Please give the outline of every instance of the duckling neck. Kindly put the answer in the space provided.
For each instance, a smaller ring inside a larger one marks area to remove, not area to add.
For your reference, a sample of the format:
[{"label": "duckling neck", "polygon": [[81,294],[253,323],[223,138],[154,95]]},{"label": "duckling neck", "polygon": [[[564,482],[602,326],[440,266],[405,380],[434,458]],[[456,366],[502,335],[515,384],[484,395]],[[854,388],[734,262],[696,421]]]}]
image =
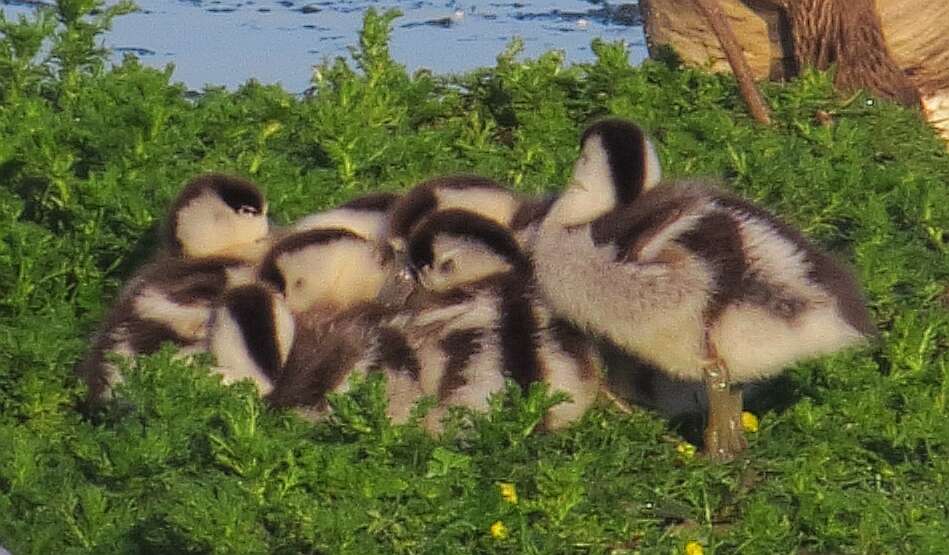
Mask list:
[{"label": "duckling neck", "polygon": [[554,226],[564,228],[588,224],[612,209],[613,205],[612,199],[601,197],[592,193],[571,188],[565,191],[552,207],[543,222],[542,226],[547,227]]}]

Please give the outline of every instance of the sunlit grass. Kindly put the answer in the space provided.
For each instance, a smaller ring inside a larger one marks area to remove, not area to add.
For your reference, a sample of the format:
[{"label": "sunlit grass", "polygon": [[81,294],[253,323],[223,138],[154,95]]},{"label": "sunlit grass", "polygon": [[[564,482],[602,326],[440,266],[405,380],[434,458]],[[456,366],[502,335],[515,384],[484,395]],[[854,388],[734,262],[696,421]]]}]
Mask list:
[{"label": "sunlit grass", "polygon": [[[368,15],[354,64],[340,61],[319,68],[312,97],[300,99],[276,87],[249,84],[234,93],[209,89],[193,100],[163,72],[143,67],[134,58],[109,69],[91,39],[108,18],[84,27],[92,1],[72,0],[35,22],[0,22],[0,516],[0,544],[17,554],[89,552],[620,553],[942,553],[949,542],[949,354],[949,155],[916,113],[885,103],[835,97],[826,75],[810,74],[791,84],[765,87],[776,124],[763,129],[746,116],[733,81],[655,61],[634,69],[621,46],[596,43],[597,63],[565,67],[556,53],[520,62],[515,47],[499,56],[497,66],[457,78],[408,74],[387,55],[389,16]],[[712,465],[693,453],[667,422],[651,414],[594,410],[576,428],[555,434],[531,433],[550,401],[542,391],[507,393],[490,415],[460,420],[437,442],[416,428],[387,425],[378,381],[370,381],[336,402],[336,418],[317,427],[264,407],[248,383],[226,388],[206,371],[206,360],[189,365],[165,352],[140,360],[113,406],[92,423],[73,410],[83,390],[71,371],[119,284],[152,249],[162,209],[183,181],[202,170],[222,170],[246,175],[265,187],[275,217],[282,223],[373,189],[397,190],[437,173],[477,172],[531,192],[554,191],[565,182],[583,125],[605,113],[633,118],[655,137],[668,175],[709,175],[777,212],[856,267],[883,338],[872,347],[792,368],[787,411],[761,413],[746,456],[730,465]],[[819,110],[833,115],[829,127],[814,119]]]}]

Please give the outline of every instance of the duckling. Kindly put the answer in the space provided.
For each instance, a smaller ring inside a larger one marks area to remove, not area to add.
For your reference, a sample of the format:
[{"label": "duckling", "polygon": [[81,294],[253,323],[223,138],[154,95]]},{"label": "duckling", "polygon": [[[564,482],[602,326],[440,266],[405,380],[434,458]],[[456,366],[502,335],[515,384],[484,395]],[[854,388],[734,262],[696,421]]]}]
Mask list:
[{"label": "duckling", "polygon": [[208,338],[208,350],[215,356],[217,363],[217,372],[223,375],[225,384],[248,378],[253,381],[262,395],[270,394],[274,387],[273,383],[288,358],[295,336],[295,322],[292,314],[281,296],[264,284],[255,282],[237,287],[225,292],[216,305],[209,325]]},{"label": "duckling", "polygon": [[[491,179],[472,175],[456,175],[434,178],[417,185],[397,202],[392,209],[382,245],[382,255],[395,259],[394,268],[407,268],[405,256],[406,244],[413,229],[429,214],[437,210],[454,208],[468,210],[512,229],[517,240],[523,247],[528,247],[542,217],[552,204],[552,197],[533,199],[516,194]],[[391,275],[381,296],[385,303],[397,306],[404,302],[405,297],[414,286],[411,276],[403,271]]]},{"label": "duckling", "polygon": [[595,400],[599,389],[599,376],[594,348],[576,328],[564,320],[555,318],[541,301],[536,290],[531,263],[509,230],[492,220],[466,210],[451,209],[436,211],[424,219],[410,235],[407,256],[423,294],[413,298],[400,315],[393,320],[417,354],[422,392],[436,396],[439,405],[427,415],[426,426],[435,433],[440,429],[440,421],[450,406],[461,406],[480,411],[487,410],[490,395],[502,389],[506,378],[512,378],[523,387],[538,381],[546,381],[554,391],[561,390],[571,394],[572,400],[552,408],[543,422],[548,429],[560,428],[578,419]]},{"label": "duckling", "polygon": [[398,332],[385,324],[382,317],[387,313],[375,301],[387,270],[384,261],[375,256],[376,243],[346,229],[314,229],[283,238],[274,246],[261,267],[261,282],[230,292],[218,310],[210,334],[210,345],[226,381],[250,377],[273,407],[296,407],[307,418],[318,419],[327,412],[327,393],[345,391],[350,373],[386,372],[389,395],[390,418],[398,422],[407,421],[412,405],[422,396],[415,379],[417,365]]},{"label": "duckling", "polygon": [[642,131],[632,123],[610,118],[590,126],[581,137],[581,153],[568,188],[552,206],[538,231],[533,254],[539,286],[555,311],[583,329],[602,336],[624,351],[642,358],[678,380],[703,382],[710,401],[704,447],[713,459],[730,459],[747,446],[739,423],[742,404],[740,384],[773,376],[795,361],[829,353],[862,342],[875,332],[857,283],[849,271],[771,213],[706,183],[693,181],[659,181],[658,164],[651,162],[653,149]]},{"label": "duckling", "polygon": [[332,228],[347,229],[366,239],[376,241],[381,240],[387,227],[387,219],[390,210],[400,198],[398,194],[387,192],[379,192],[356,198],[328,211],[312,214],[303,218],[293,225],[292,231],[297,232],[315,229],[327,229]]},{"label": "duckling", "polygon": [[123,288],[93,342],[92,348],[76,369],[88,385],[87,405],[110,396],[113,385],[122,379],[107,357],[108,352],[128,357],[155,352],[167,340],[179,346],[183,355],[204,351],[207,327],[214,301],[227,289],[253,280],[255,273],[251,262],[259,259],[266,243],[269,229],[264,198],[255,185],[243,179],[217,174],[208,174],[196,178],[187,184],[173,203],[166,221],[163,247],[153,259],[138,270]]}]

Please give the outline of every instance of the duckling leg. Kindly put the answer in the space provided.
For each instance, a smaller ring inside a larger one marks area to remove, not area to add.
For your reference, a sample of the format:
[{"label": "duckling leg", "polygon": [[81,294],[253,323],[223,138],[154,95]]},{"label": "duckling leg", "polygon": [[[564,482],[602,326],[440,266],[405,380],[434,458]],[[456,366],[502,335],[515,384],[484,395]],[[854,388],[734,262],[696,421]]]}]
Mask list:
[{"label": "duckling leg", "polygon": [[704,433],[705,454],[714,460],[723,461],[731,460],[748,446],[741,427],[742,393],[740,386],[730,383],[728,369],[718,355],[716,348],[706,332],[705,342],[709,361],[704,370],[704,381],[709,403],[707,426]]},{"label": "duckling leg", "polygon": [[614,393],[606,384],[601,384],[599,388],[598,395],[620,412],[624,414],[632,414],[634,411],[633,407]]}]

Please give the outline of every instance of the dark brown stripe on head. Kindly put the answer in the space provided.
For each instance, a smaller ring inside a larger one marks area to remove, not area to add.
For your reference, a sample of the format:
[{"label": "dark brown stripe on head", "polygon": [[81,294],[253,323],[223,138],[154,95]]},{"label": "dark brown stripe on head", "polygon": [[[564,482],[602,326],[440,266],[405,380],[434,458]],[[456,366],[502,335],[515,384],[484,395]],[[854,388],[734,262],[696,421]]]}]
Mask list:
[{"label": "dark brown stripe on head", "polygon": [[281,364],[274,310],[273,294],[261,285],[252,284],[233,289],[226,294],[222,300],[223,307],[236,322],[240,330],[246,349],[257,366],[261,368],[271,380],[275,380],[280,372]]},{"label": "dark brown stripe on head", "polygon": [[409,261],[417,270],[430,265],[434,262],[434,244],[437,237],[443,234],[478,242],[502,257],[516,269],[529,271],[530,264],[528,259],[523,253],[510,231],[493,221],[468,211],[457,209],[437,211],[427,217],[412,233],[409,243]]},{"label": "dark brown stripe on head", "polygon": [[585,130],[581,139],[581,146],[594,136],[600,138],[606,154],[618,205],[626,205],[635,200],[643,190],[645,177],[646,165],[645,135],[638,126],[628,121],[614,118],[610,118],[596,122]]},{"label": "dark brown stripe on head", "polygon": [[173,202],[169,210],[165,227],[165,246],[175,252],[180,252],[182,247],[177,235],[178,217],[181,209],[204,193],[211,192],[217,196],[232,209],[236,212],[242,209],[256,213],[263,212],[265,200],[257,185],[252,182],[239,177],[215,173],[209,173],[195,178],[188,182]]},{"label": "dark brown stripe on head", "polygon": [[523,229],[535,223],[539,223],[547,214],[558,198],[557,194],[551,194],[539,199],[532,199],[521,203],[511,222],[511,229],[518,231]]},{"label": "dark brown stripe on head", "polygon": [[403,197],[393,208],[389,224],[389,237],[407,239],[416,225],[420,223],[425,216],[437,209],[437,199],[436,190],[441,189],[455,190],[478,189],[508,191],[492,179],[471,175],[457,175],[440,177],[428,180],[417,185]]},{"label": "dark brown stripe on head", "polygon": [[740,297],[742,293],[742,283],[748,269],[738,224],[731,215],[721,212],[713,212],[702,217],[694,227],[677,238],[677,242],[691,251],[701,258],[711,267],[714,274],[714,288],[705,312],[708,320],[715,320],[726,306]]},{"label": "dark brown stripe on head", "polygon": [[342,204],[338,207],[340,208],[358,211],[377,212],[386,212],[398,201],[400,197],[397,193],[387,192],[373,193],[356,198]]},{"label": "dark brown stripe on head", "polygon": [[452,332],[441,340],[439,346],[446,356],[447,360],[444,374],[439,385],[438,399],[443,400],[450,396],[453,392],[467,384],[465,376],[465,370],[473,356],[481,350],[484,330],[477,328],[470,328]]},{"label": "dark brown stripe on head", "polygon": [[259,272],[260,279],[276,288],[280,292],[285,293],[286,285],[284,277],[277,266],[277,260],[283,255],[301,250],[316,245],[323,245],[341,240],[349,240],[366,243],[365,239],[346,229],[330,228],[326,229],[315,229],[293,234],[284,238],[271,248],[261,265]]}]

